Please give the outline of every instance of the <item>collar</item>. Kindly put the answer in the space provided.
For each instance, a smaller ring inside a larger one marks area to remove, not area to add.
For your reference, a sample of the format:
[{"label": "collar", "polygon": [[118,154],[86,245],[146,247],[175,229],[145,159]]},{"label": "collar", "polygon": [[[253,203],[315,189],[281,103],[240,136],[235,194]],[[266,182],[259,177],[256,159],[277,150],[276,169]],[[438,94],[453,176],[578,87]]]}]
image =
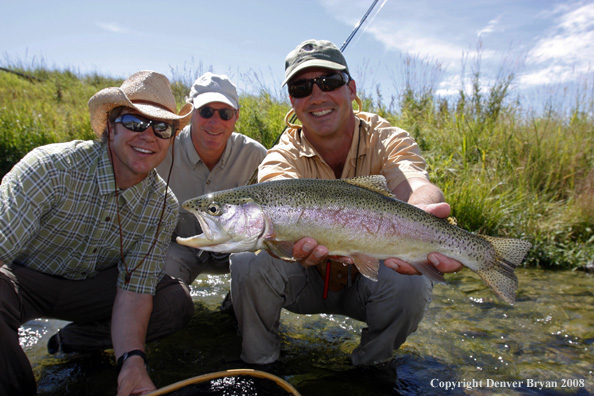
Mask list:
[{"label": "collar", "polygon": [[[357,158],[365,155],[368,149],[369,143],[368,139],[365,139],[364,136],[367,136],[370,126],[365,120],[356,116],[356,122],[354,128],[353,139],[349,151],[348,158],[350,158],[351,165],[354,166]],[[294,136],[292,137],[300,142],[296,146],[299,151],[298,153],[300,157],[310,157],[319,156],[319,155],[313,146],[302,132],[302,128],[295,128],[288,132]]]},{"label": "collar", "polygon": [[[103,148],[97,162],[95,173],[100,195],[104,196],[112,194],[115,195],[115,191],[116,185],[113,171],[113,167],[110,160],[106,144],[102,144]],[[155,178],[156,172],[154,168],[141,182],[125,190],[119,190],[118,195],[123,198],[126,203],[132,203],[140,202],[143,194],[141,193],[152,184]]]}]

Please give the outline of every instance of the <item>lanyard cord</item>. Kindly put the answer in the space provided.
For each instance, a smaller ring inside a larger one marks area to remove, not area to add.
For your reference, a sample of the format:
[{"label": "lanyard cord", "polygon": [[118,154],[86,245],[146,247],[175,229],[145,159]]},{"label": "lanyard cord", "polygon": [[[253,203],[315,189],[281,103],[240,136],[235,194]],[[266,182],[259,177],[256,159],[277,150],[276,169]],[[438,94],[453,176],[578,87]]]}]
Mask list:
[{"label": "lanyard cord", "polygon": [[[169,182],[172,171],[174,158],[174,151],[172,147],[172,160],[168,174],[162,209],[153,241],[148,251],[139,263],[131,270],[129,269],[124,256],[123,249],[123,233],[121,223],[120,215],[118,187],[116,174],[110,142],[111,136],[111,130],[109,120],[109,118],[107,123],[108,133],[108,137],[107,141],[108,145],[108,151],[113,171],[115,186],[115,192],[117,215],[120,238],[120,256],[125,268],[126,273],[125,278],[125,284],[128,285],[131,279],[132,273],[140,267],[148,256],[152,251],[157,242],[160,229],[166,206]],[[173,146],[175,143],[175,136],[173,139]]]},{"label": "lanyard cord", "polygon": [[[326,260],[326,270],[324,279],[323,296],[323,300],[327,299],[328,293],[330,276],[331,264],[331,260]],[[356,156],[355,163],[354,177],[358,176],[357,175],[357,171],[359,159],[359,152],[361,137],[361,120],[359,120],[358,137]],[[352,268],[350,264],[347,267],[347,287],[352,287]],[[300,131],[301,134],[301,128]]]}]

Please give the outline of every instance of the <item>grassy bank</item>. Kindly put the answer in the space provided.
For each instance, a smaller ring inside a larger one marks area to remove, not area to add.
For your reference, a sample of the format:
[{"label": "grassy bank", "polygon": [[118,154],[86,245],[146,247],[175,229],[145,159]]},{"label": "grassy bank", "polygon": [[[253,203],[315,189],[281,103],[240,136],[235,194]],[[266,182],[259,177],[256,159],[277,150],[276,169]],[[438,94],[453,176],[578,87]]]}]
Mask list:
[{"label": "grassy bank", "polygon": [[[432,90],[408,85],[396,98],[397,106],[386,108],[382,102],[363,95],[364,110],[378,112],[394,124],[407,130],[417,139],[429,164],[432,180],[443,189],[460,226],[472,231],[494,235],[521,237],[531,241],[535,245],[526,261],[527,265],[561,269],[581,267],[594,260],[594,123],[592,117],[592,103],[577,103],[574,110],[560,114],[549,107],[538,113],[526,113],[519,102],[508,100],[513,76],[507,74],[488,87],[482,87],[479,76],[475,76],[472,93],[461,93],[449,102],[434,95]],[[76,139],[92,139],[87,106],[88,99],[101,88],[121,85],[121,80],[94,75],[81,76],[73,72],[48,70],[43,67],[16,67],[11,68],[33,77],[28,78],[0,70],[0,176],[4,175],[23,155],[34,147],[48,143]],[[289,103],[261,89],[259,94],[242,95],[240,99],[242,108],[237,130],[262,142],[269,148],[284,127],[283,116],[289,108]],[[185,78],[174,79],[174,91],[180,106],[189,89]]]}]

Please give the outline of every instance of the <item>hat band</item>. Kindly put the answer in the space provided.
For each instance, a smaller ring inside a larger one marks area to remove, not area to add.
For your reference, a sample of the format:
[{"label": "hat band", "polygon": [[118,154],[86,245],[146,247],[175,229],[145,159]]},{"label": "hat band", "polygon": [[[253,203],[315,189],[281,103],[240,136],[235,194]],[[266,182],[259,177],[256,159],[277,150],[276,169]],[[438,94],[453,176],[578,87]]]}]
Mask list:
[{"label": "hat band", "polygon": [[159,103],[154,102],[150,101],[140,100],[131,100],[131,103],[136,104],[145,105],[149,105],[163,109],[168,111],[174,114],[177,114],[176,110],[172,110],[169,108]]}]

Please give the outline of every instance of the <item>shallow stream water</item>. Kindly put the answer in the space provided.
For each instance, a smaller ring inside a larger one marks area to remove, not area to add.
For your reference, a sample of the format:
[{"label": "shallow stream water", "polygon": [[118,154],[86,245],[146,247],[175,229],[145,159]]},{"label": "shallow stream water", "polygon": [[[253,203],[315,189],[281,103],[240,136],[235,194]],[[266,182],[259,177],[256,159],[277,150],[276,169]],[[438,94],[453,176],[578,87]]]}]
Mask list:
[{"label": "shallow stream water", "polygon": [[[271,372],[289,382],[304,396],[361,395],[424,395],[441,394],[464,395],[594,395],[594,276],[582,272],[518,269],[519,287],[517,302],[512,306],[501,303],[481,280],[469,271],[447,276],[448,284],[435,286],[432,304],[419,328],[395,354],[392,366],[397,371],[360,369],[350,366],[349,354],[357,344],[363,323],[337,315],[300,315],[284,312],[281,321],[283,348],[280,362],[270,368]],[[207,373],[244,366],[238,359],[241,344],[232,312],[224,312],[218,309],[229,288],[229,276],[200,276],[192,286],[196,312],[189,326],[174,335],[148,346],[151,376],[158,387]],[[30,358],[37,378],[39,395],[110,395],[116,393],[116,377],[112,351],[89,355],[48,355],[46,349],[47,339],[66,322],[39,320],[28,323],[21,328],[21,343]]]}]

